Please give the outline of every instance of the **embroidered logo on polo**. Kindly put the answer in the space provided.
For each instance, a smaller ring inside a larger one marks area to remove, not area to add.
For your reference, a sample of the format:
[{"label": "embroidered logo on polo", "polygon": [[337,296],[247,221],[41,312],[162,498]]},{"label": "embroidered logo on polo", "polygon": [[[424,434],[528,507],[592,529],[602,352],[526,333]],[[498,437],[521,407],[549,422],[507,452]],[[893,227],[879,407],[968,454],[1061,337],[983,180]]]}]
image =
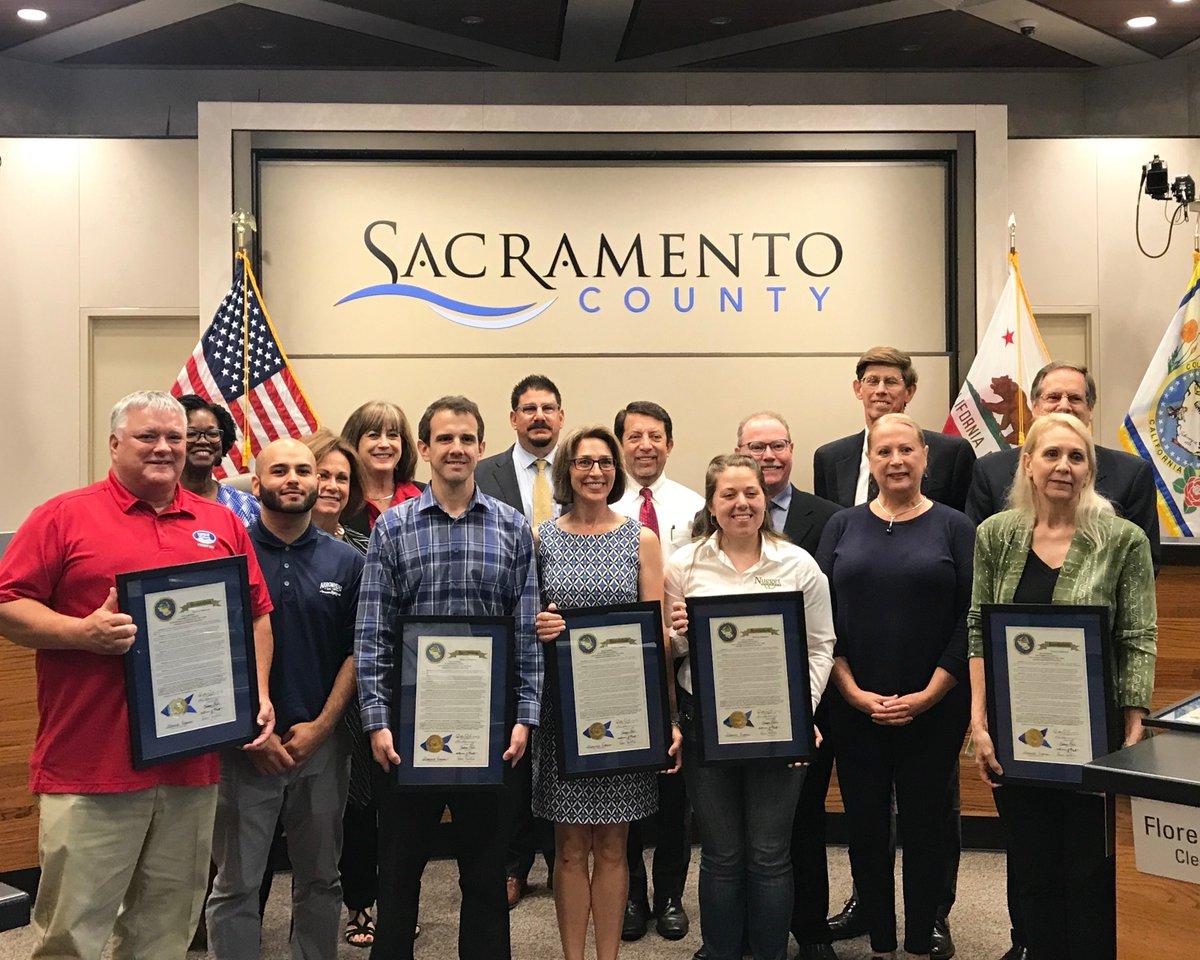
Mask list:
[{"label": "embroidered logo on polo", "polygon": [[319,587],[319,592],[324,595],[335,597],[341,597],[343,590],[342,584],[331,581],[322,581]]},{"label": "embroidered logo on polo", "polygon": [[217,541],[217,537],[213,532],[206,530],[197,530],[192,533],[193,540],[200,546],[210,548],[214,546]]}]

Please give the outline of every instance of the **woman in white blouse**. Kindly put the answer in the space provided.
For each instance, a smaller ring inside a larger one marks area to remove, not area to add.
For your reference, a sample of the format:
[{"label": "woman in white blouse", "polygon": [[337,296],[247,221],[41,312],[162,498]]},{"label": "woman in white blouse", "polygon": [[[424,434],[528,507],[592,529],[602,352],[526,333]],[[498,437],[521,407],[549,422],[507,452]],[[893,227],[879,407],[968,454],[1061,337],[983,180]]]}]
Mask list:
[{"label": "woman in white blouse", "polygon": [[697,757],[690,666],[687,662],[685,598],[695,596],[800,591],[804,594],[812,709],[816,708],[831,672],[834,638],[828,582],[809,553],[772,532],[761,470],[754,458],[735,454],[715,457],[708,466],[705,485],[705,524],[697,540],[673,553],[666,567],[665,594],[672,611],[674,654],[681,659],[679,708],[685,741],[683,769],[699,825],[702,843],[699,888],[702,933],[709,960],[740,960],[746,924],[753,960],[781,960],[785,958],[793,903],[793,878],[789,852],[793,818],[805,771],[786,765],[700,766]]}]

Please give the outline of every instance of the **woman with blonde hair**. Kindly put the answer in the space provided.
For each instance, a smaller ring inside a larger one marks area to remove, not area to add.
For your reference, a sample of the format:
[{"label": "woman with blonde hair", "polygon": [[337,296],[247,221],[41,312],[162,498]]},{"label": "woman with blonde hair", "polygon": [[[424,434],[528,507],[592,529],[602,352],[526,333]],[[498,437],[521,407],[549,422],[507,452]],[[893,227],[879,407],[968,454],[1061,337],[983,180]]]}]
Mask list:
[{"label": "woman with blonde hair", "polygon": [[1123,710],[1126,746],[1140,740],[1153,685],[1156,650],[1156,610],[1150,544],[1140,527],[1116,516],[1111,505],[1095,491],[1096,455],[1091,433],[1074,415],[1052,412],[1036,419],[1025,439],[1009,499],[1009,509],[986,520],[977,530],[973,596],[968,620],[971,691],[971,732],[981,777],[991,786],[1007,839],[1008,869],[1016,882],[1030,960],[1111,960],[1115,955],[1115,873],[1106,843],[1108,820],[1105,797],[1059,789],[1010,784],[995,786],[990,775],[1002,773],[987,724],[981,605],[991,603],[1098,605],[1109,609],[1115,702],[1109,705]]}]

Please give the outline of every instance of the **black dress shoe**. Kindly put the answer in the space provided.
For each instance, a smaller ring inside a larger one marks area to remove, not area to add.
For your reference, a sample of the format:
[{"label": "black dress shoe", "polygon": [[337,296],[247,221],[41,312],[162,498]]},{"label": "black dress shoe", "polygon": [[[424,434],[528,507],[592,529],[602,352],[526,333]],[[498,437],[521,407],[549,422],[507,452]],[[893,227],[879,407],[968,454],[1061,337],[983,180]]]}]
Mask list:
[{"label": "black dress shoe", "polygon": [[831,944],[801,944],[795,960],[838,960],[838,956]]},{"label": "black dress shoe", "polygon": [[700,948],[695,953],[693,956],[693,960],[708,960],[708,955],[705,946],[702,944]]},{"label": "black dress shoe", "polygon": [[1028,952],[1026,947],[1022,945],[1013,945],[999,960],[1028,960]]},{"label": "black dress shoe", "polygon": [[673,941],[683,939],[689,931],[689,919],[682,905],[680,898],[673,897],[666,900],[661,906],[656,909],[656,932],[665,939]]},{"label": "black dress shoe", "polygon": [[951,936],[948,919],[939,917],[935,921],[931,939],[931,947],[930,954],[931,960],[950,960],[955,954],[955,947]]},{"label": "black dress shoe", "polygon": [[636,901],[631,899],[627,901],[623,922],[621,936],[624,941],[637,941],[645,935],[650,917],[649,905],[643,901]]},{"label": "black dress shoe", "polygon": [[859,900],[852,896],[845,903],[842,911],[827,920],[832,940],[836,941],[855,938],[868,932],[867,923]]}]

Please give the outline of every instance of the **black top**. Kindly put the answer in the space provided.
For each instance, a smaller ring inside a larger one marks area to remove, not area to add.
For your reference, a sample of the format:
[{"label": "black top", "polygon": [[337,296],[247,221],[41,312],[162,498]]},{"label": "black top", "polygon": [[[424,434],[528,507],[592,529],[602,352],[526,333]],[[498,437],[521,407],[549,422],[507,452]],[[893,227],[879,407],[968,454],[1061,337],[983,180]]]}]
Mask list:
[{"label": "black top", "polygon": [[937,666],[951,673],[961,686],[967,679],[966,616],[971,599],[974,527],[961,512],[936,502],[922,516],[892,525],[873,514],[866,504],[840,511],[826,526],[816,558],[830,582],[836,634],[835,657],[845,657],[859,687],[870,692],[904,695],[925,689]]},{"label": "black top", "polygon": [[276,712],[276,729],[283,734],[293,723],[313,721],[322,711],[343,662],[352,654],[360,582],[364,561],[362,555],[349,545],[330,536],[312,524],[294,541],[286,545],[256,520],[248,530],[274,606],[270,615],[274,644],[270,678],[270,696]]},{"label": "black top", "polygon": [[1012,602],[1019,604],[1049,604],[1053,602],[1053,593],[1061,568],[1051,568],[1030,548],[1022,575],[1015,591]]}]

